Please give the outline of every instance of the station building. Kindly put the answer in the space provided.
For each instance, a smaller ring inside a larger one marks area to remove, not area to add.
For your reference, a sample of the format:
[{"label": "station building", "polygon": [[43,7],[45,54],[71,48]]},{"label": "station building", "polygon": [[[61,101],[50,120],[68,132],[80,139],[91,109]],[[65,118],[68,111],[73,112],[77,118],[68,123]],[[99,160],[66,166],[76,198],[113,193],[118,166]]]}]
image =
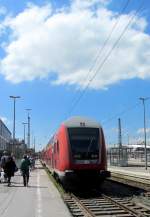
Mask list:
[{"label": "station building", "polygon": [[0,152],[2,152],[7,149],[8,149],[8,146],[11,139],[11,134],[10,130],[9,130],[1,119],[0,120]]}]

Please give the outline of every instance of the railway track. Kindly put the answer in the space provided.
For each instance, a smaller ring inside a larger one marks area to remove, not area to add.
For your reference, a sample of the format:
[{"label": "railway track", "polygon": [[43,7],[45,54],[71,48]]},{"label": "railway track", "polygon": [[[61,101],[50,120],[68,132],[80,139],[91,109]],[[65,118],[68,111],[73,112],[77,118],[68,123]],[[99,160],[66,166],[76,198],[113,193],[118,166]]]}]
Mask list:
[{"label": "railway track", "polygon": [[122,199],[122,198],[109,197],[103,194],[100,197],[96,198],[85,199],[76,197],[74,194],[67,194],[63,196],[64,200],[68,207],[73,217],[99,217],[97,216],[106,217],[110,216],[117,217],[130,217],[134,216],[139,217],[146,217],[150,216],[150,209],[147,208],[142,205],[139,204],[137,205],[130,200],[132,199],[127,198]]},{"label": "railway track", "polygon": [[146,177],[141,177],[134,175],[128,174],[117,172],[113,172],[115,171],[111,172],[111,177],[109,178],[108,179],[122,183],[128,185],[139,188],[143,189],[147,191],[150,191],[150,178]]},{"label": "railway track", "polygon": [[[132,200],[132,195],[130,192],[129,196],[123,196],[126,192],[126,190],[124,190],[118,186],[119,187],[110,188],[110,190],[108,186],[107,193],[112,191],[112,193],[109,197],[104,194],[100,194],[96,189],[90,193],[86,192],[84,194],[84,190],[80,192],[80,197],[75,196],[73,193],[66,193],[65,191],[60,184],[56,182],[56,180],[52,177],[51,177],[54,183],[58,185],[57,187],[61,194],[73,217],[99,217],[97,216],[106,217],[110,216],[113,217],[130,217],[134,216],[139,217],[150,217],[150,211],[149,204],[146,204],[139,200],[139,196],[137,196],[138,200]],[[143,197],[146,198],[146,197],[150,198],[150,194],[149,192],[145,192],[145,196],[143,192]],[[129,175],[131,179],[135,180],[135,177],[131,175]],[[118,191],[117,195],[114,191]],[[95,195],[92,197],[91,199],[91,195]],[[122,196],[117,196],[120,195],[120,192]],[[116,174],[120,175],[121,178],[121,174]],[[105,192],[105,188],[103,192]],[[96,195],[100,195],[99,197]],[[89,199],[85,199],[85,197],[87,198]],[[47,171],[49,171],[48,168]]]}]

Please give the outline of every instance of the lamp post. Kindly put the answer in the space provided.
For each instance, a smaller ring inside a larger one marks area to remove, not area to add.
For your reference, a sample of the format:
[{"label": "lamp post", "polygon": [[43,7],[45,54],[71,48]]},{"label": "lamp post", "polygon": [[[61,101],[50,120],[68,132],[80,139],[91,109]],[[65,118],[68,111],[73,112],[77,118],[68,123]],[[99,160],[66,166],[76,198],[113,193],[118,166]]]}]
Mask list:
[{"label": "lamp post", "polygon": [[35,136],[34,138],[34,154],[35,152]]},{"label": "lamp post", "polygon": [[24,144],[26,144],[26,140],[25,142],[26,138],[25,140],[26,130],[26,124],[27,124],[29,123],[22,122],[24,129]]},{"label": "lamp post", "polygon": [[16,116],[15,111],[16,103],[16,99],[21,98],[20,96],[8,96],[14,100],[14,109],[13,122],[13,143],[12,152],[14,147],[15,141],[15,120]]},{"label": "lamp post", "polygon": [[127,134],[128,146],[128,148],[130,144],[129,141],[129,134]]},{"label": "lamp post", "polygon": [[30,148],[30,119],[29,112],[33,109],[26,109],[26,110],[28,113],[28,140],[27,145],[28,143],[28,148]]},{"label": "lamp post", "polygon": [[150,97],[144,97],[146,98],[143,97],[138,98],[142,101],[143,105],[144,119],[144,139],[145,153],[145,168],[147,171],[147,150],[146,137],[146,125],[145,112],[145,100],[148,100]]}]

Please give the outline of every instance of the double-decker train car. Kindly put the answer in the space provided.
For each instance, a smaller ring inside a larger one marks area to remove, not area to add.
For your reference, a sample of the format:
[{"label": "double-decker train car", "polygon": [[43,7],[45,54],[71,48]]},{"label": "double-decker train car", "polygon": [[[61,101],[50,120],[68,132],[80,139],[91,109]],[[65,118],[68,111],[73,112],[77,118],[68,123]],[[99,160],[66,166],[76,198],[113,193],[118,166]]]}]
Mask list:
[{"label": "double-decker train car", "polygon": [[60,128],[58,130],[55,134],[50,140],[46,148],[42,152],[42,160],[47,166],[56,178],[62,182],[68,181],[72,181],[84,179],[90,180],[102,180],[109,175],[107,168],[106,149],[104,135],[103,130],[99,123],[93,120],[87,118],[81,117],[72,117],[61,124]]}]

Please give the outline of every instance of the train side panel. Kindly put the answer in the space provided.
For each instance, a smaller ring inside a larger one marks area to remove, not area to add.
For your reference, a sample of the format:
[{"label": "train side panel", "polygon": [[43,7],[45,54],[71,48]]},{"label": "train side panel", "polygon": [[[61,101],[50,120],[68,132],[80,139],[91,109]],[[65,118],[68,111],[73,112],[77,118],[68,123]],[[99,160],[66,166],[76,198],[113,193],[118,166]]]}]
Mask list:
[{"label": "train side panel", "polygon": [[70,162],[68,150],[67,132],[66,128],[63,126],[62,125],[58,132],[56,138],[55,148],[56,147],[58,147],[54,149],[56,150],[53,154],[56,161],[56,164],[54,166],[57,170],[62,171],[67,170],[65,169],[69,168],[69,162]]},{"label": "train side panel", "polygon": [[101,145],[102,143],[101,149],[101,153],[100,151],[101,157],[100,170],[104,170],[103,171],[107,170],[107,158],[106,147],[104,135],[102,127],[101,129]]}]

